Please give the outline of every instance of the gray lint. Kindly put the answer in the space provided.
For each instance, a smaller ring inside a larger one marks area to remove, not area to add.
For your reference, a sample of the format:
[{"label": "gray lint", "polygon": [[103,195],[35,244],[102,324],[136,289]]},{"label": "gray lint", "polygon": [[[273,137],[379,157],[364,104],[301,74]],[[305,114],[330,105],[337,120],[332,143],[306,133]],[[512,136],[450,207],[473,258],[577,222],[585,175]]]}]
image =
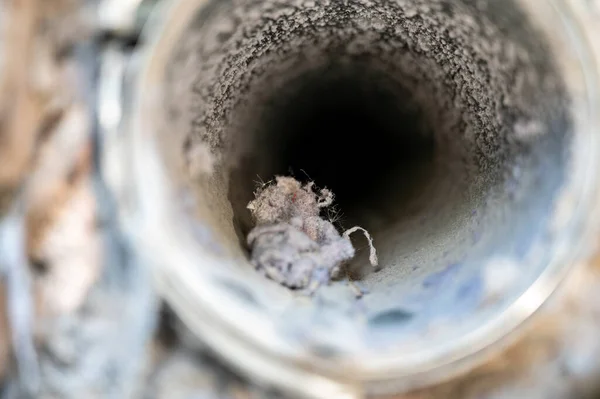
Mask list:
[{"label": "gray lint", "polygon": [[321,217],[321,209],[329,207],[333,204],[334,194],[326,188],[315,191],[313,181],[303,185],[297,180],[291,177],[277,176],[275,183],[268,183],[257,190],[256,199],[247,204],[257,224],[247,236],[247,243],[251,250],[251,261],[257,270],[281,284],[290,288],[308,288],[312,292],[322,284],[328,284],[331,278],[339,277],[341,270],[345,263],[354,257],[355,251],[348,235],[359,230],[363,230],[368,239],[371,252],[370,259],[372,266],[377,266],[377,257],[371,238],[367,232],[359,227],[354,227],[341,235],[330,221]]}]

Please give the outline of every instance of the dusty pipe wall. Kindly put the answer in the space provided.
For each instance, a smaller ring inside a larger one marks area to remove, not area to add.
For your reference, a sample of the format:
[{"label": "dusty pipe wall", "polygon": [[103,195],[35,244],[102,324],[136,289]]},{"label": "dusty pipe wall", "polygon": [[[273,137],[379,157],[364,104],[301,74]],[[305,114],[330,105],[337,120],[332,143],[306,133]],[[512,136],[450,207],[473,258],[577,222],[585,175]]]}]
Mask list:
[{"label": "dusty pipe wall", "polygon": [[[370,355],[374,371],[382,354],[410,352],[405,358],[417,358],[421,349],[439,346],[440,353],[508,308],[549,268],[561,237],[555,223],[558,200],[571,187],[573,154],[577,135],[573,95],[559,63],[555,46],[520,2],[422,1],[368,2],[225,1],[204,2],[174,46],[156,63],[164,62],[165,73],[158,76],[161,95],[151,101],[168,112],[159,124],[152,126],[178,192],[170,207],[184,196],[197,219],[170,211],[171,224],[185,226],[186,238],[165,231],[155,232],[153,243],[184,263],[194,252],[197,265],[187,265],[215,276],[195,283],[232,301],[241,300],[261,321],[252,327],[270,325],[277,339],[265,342],[274,353],[286,345],[330,363],[327,372],[346,376],[356,372],[353,357]],[[252,224],[244,207],[251,197],[257,175],[265,180],[291,169],[299,178],[305,174],[336,192],[348,226],[358,223],[372,230],[380,255],[382,271],[371,273],[360,256],[351,266],[353,276],[368,286],[370,293],[359,303],[342,283],[321,289],[312,302],[293,294],[252,273],[241,240]],[[176,164],[207,164],[210,170],[183,177]],[[162,185],[154,185],[152,193],[140,192],[146,207],[158,199]],[[173,254],[184,247],[190,250],[185,259]]]},{"label": "dusty pipe wall", "polygon": [[336,192],[344,226],[361,225],[373,232],[380,254],[382,271],[372,274],[363,255],[350,267],[356,278],[362,278],[372,293],[365,300],[383,308],[391,302],[408,301],[409,293],[432,300],[440,294],[428,296],[424,287],[432,285],[430,274],[446,270],[473,273],[491,256],[520,260],[543,231],[553,199],[562,182],[571,130],[567,107],[569,100],[546,44],[516,7],[447,2],[386,2],[377,5],[363,2],[325,3],[263,2],[218,2],[199,15],[197,27],[190,28],[182,47],[195,53],[197,63],[173,63],[171,76],[174,88],[181,76],[194,76],[189,104],[183,104],[179,90],[167,102],[174,112],[191,107],[191,129],[186,130],[184,152],[201,144],[209,146],[221,184],[210,183],[218,198],[209,199],[220,209],[213,223],[231,245],[238,246],[253,225],[245,205],[252,199],[257,179],[268,180],[277,174],[293,173],[304,180],[308,177]]}]

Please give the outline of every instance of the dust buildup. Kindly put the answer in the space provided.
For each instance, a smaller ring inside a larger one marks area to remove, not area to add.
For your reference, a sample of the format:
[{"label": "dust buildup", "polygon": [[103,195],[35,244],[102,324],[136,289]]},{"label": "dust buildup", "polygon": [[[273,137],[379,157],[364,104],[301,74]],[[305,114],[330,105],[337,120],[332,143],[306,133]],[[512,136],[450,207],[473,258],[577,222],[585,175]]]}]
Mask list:
[{"label": "dust buildup", "polygon": [[[413,93],[419,105],[426,109],[438,128],[436,141],[460,151],[471,169],[496,171],[503,158],[510,155],[509,148],[502,146],[503,138],[515,134],[508,127],[518,118],[536,121],[543,125],[542,110],[547,104],[540,104],[538,89],[545,91],[548,99],[557,98],[557,84],[549,74],[542,48],[526,39],[532,35],[518,16],[510,15],[514,32],[502,31],[494,23],[478,15],[479,11],[468,1],[447,2],[439,0],[393,1],[377,4],[367,0],[309,2],[292,0],[251,2],[229,1],[216,4],[203,15],[177,51],[177,61],[169,72],[177,113],[190,113],[190,137],[207,145],[214,154],[239,154],[247,149],[249,128],[262,123],[261,116],[269,114],[268,98],[311,71],[325,71],[339,66],[362,65],[370,78],[385,74]],[[183,76],[195,76],[190,95],[182,95],[177,82]],[[399,107],[406,106],[406,97],[398,97]],[[517,35],[522,35],[518,42],[512,39]]]},{"label": "dust buildup", "polygon": [[[320,1],[229,1],[214,1],[199,14],[173,52],[174,58],[166,73],[165,106],[169,114],[178,114],[186,141],[203,144],[214,157],[220,186],[211,185],[210,192],[219,192],[224,217],[214,225],[227,227],[228,241],[244,240],[254,223],[245,207],[253,198],[253,177],[285,175],[291,169],[304,169],[318,182],[326,182],[341,199],[350,225],[360,225],[377,235],[377,248],[399,284],[415,264],[437,268],[473,253],[473,238],[482,226],[492,226],[479,241],[484,245],[494,239],[511,240],[536,225],[532,213],[516,218],[509,216],[534,207],[514,200],[533,201],[539,191],[530,181],[544,183],[550,192],[561,183],[569,130],[565,92],[545,44],[514,1],[500,4],[468,0]],[[522,171],[511,193],[506,188],[515,170]],[[197,191],[210,191],[201,180]],[[508,220],[519,220],[519,226],[510,226]],[[353,275],[364,275],[352,265]],[[503,229],[519,233],[505,235]],[[502,206],[488,206],[492,201]]]},{"label": "dust buildup", "polygon": [[321,209],[329,207],[333,204],[334,196],[332,192],[325,188],[315,192],[313,181],[302,186],[295,178],[278,176],[275,183],[268,183],[255,192],[256,198],[247,205],[257,224],[248,235],[247,243],[251,250],[251,262],[257,270],[277,282],[287,287],[301,289],[308,288],[312,290],[323,284],[328,284],[330,280],[339,276],[344,263],[352,259],[356,253],[348,235],[362,229],[368,238],[371,251],[370,260],[373,266],[377,266],[377,257],[370,235],[361,227],[354,227],[341,235],[331,222],[320,217]]},{"label": "dust buildup", "polygon": [[[283,221],[289,221],[294,218],[306,219],[316,217],[320,214],[320,209],[332,205],[333,201],[333,193],[327,189],[323,189],[318,193],[313,192],[314,182],[309,182],[303,187],[300,182],[293,178],[278,176],[276,179],[276,184],[271,184],[267,183],[255,193],[256,199],[248,204],[248,208],[252,211],[253,216],[258,225]],[[316,240],[316,236],[310,234],[311,239]]]}]

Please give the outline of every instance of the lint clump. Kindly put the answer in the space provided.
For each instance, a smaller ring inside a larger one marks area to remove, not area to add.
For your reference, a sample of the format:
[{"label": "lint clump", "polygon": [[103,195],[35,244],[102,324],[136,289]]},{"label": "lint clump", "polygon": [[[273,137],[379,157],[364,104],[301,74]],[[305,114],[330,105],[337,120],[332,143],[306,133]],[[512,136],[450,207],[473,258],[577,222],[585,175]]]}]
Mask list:
[{"label": "lint clump", "polygon": [[360,227],[354,227],[341,234],[331,222],[320,216],[322,210],[332,206],[335,194],[325,188],[315,191],[314,181],[303,185],[293,177],[277,176],[274,182],[263,184],[255,193],[255,199],[246,206],[251,212],[256,224],[247,237],[247,243],[251,251],[250,261],[258,271],[284,286],[294,289],[306,289],[311,293],[321,285],[327,285],[331,280],[340,276],[344,264],[353,258],[356,252],[349,238],[350,234],[361,230],[369,241],[371,265],[375,267],[379,264],[371,236],[368,232]]}]

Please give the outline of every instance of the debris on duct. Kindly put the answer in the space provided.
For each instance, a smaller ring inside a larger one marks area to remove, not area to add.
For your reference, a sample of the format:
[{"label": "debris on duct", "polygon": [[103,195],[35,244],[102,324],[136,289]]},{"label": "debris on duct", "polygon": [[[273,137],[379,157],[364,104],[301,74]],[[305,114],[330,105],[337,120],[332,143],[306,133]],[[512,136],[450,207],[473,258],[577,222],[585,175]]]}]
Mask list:
[{"label": "debris on duct", "polygon": [[320,216],[321,210],[333,206],[334,194],[326,188],[314,191],[314,181],[303,185],[292,177],[277,176],[274,182],[266,183],[255,192],[255,199],[247,205],[257,225],[247,235],[247,243],[251,249],[251,262],[258,271],[284,286],[295,289],[307,289],[310,294],[321,285],[328,284],[331,279],[340,277],[343,266],[355,256],[355,250],[348,236],[359,230],[363,231],[369,242],[370,252],[370,264],[375,267],[379,264],[372,239],[367,231],[359,227],[354,227],[340,234],[333,224]]}]

